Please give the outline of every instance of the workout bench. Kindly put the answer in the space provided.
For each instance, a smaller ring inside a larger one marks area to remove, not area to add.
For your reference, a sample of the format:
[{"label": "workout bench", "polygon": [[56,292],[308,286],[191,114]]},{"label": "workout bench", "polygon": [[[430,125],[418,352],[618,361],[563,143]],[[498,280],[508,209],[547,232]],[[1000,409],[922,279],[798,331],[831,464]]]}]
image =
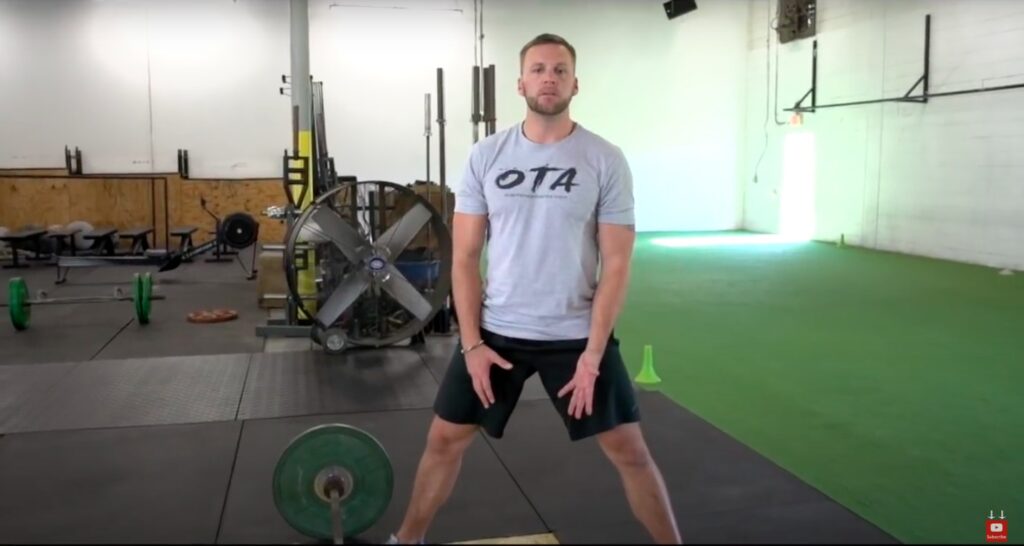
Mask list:
[{"label": "workout bench", "polygon": [[148,235],[154,232],[154,227],[138,227],[129,230],[121,231],[120,235],[131,239],[129,254],[134,255],[145,255],[150,248]]},{"label": "workout bench", "polygon": [[114,237],[119,231],[114,228],[99,228],[87,233],[83,234],[83,238],[92,242],[91,250],[95,251],[98,254],[103,254],[111,256],[115,255],[116,246],[114,241]]},{"label": "workout bench", "polygon": [[54,254],[59,256],[63,254],[65,248],[69,248],[72,256],[76,255],[76,248],[75,235],[82,231],[78,227],[73,228],[63,228],[58,230],[50,231],[46,236],[55,241]]},{"label": "workout bench", "polygon": [[28,264],[19,264],[19,248],[23,248],[29,243],[34,247],[36,260],[41,260],[41,238],[49,231],[45,229],[26,229],[0,236],[0,240],[6,242],[10,245],[12,253],[12,264],[2,266],[8,268],[28,267]]},{"label": "workout bench", "polygon": [[[170,235],[179,238],[178,251],[183,254],[194,247],[194,243],[191,235],[199,229],[194,226],[178,226],[180,227],[175,227],[170,230]],[[185,261],[192,261],[189,259]]]}]

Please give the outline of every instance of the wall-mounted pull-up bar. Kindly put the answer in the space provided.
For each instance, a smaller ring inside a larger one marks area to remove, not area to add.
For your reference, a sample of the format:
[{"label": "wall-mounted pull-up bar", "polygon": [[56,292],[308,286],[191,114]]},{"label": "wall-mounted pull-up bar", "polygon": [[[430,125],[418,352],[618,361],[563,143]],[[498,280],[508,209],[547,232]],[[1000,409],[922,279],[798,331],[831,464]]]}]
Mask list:
[{"label": "wall-mounted pull-up bar", "polygon": [[[835,103],[820,105],[816,103],[817,93],[817,40],[813,42],[812,61],[812,80],[811,89],[791,108],[783,109],[788,112],[814,112],[818,109],[893,102],[906,102],[927,103],[930,98],[988,92],[1020,88],[1024,88],[1024,83],[935,93],[929,93],[930,55],[930,44],[931,14],[925,16],[924,61],[923,74],[903,96],[870,100]],[[920,95],[910,95],[920,86],[923,87]],[[810,106],[803,106],[804,102],[808,97],[812,98]]]}]

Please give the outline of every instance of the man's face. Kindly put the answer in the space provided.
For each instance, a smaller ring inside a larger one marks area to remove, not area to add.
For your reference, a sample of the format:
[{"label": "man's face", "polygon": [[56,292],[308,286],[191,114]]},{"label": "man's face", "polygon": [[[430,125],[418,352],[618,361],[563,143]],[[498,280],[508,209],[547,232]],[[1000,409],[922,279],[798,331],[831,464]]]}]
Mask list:
[{"label": "man's face", "polygon": [[563,46],[555,44],[544,44],[529,48],[525,56],[521,74],[518,83],[518,90],[520,95],[525,97],[528,107],[535,112],[543,115],[556,116],[565,111],[578,91],[578,82],[575,75],[572,57],[568,49]]}]

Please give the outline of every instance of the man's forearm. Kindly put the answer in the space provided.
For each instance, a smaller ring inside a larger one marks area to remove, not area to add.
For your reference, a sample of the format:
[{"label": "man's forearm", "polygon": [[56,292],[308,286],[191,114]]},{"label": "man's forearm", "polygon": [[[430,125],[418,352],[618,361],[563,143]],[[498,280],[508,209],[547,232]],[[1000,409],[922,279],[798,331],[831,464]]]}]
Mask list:
[{"label": "man's forearm", "polygon": [[630,264],[628,259],[602,262],[602,269],[600,278],[592,305],[590,333],[586,350],[598,353],[603,353],[620,312],[624,304],[628,283]]},{"label": "man's forearm", "polygon": [[452,275],[453,296],[454,296],[460,336],[463,348],[470,347],[481,339],[480,328],[480,318],[482,299],[482,287],[479,256],[475,257],[470,256],[466,257],[457,257],[453,260]]}]

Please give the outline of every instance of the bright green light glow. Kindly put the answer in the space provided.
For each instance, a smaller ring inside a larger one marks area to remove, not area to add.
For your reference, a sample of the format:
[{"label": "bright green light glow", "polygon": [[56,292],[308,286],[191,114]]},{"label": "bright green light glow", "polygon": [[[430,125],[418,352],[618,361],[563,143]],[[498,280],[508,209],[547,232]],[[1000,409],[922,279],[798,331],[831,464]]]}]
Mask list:
[{"label": "bright green light glow", "polygon": [[809,131],[803,131],[786,134],[784,144],[784,157],[783,166],[779,233],[795,237],[812,237],[816,229],[815,207],[815,172],[816,161],[815,134]]},{"label": "bright green light glow", "polygon": [[789,235],[765,234],[715,234],[717,235],[662,237],[652,239],[651,243],[655,245],[674,248],[688,248],[730,246],[765,245],[808,243],[809,238]]}]

